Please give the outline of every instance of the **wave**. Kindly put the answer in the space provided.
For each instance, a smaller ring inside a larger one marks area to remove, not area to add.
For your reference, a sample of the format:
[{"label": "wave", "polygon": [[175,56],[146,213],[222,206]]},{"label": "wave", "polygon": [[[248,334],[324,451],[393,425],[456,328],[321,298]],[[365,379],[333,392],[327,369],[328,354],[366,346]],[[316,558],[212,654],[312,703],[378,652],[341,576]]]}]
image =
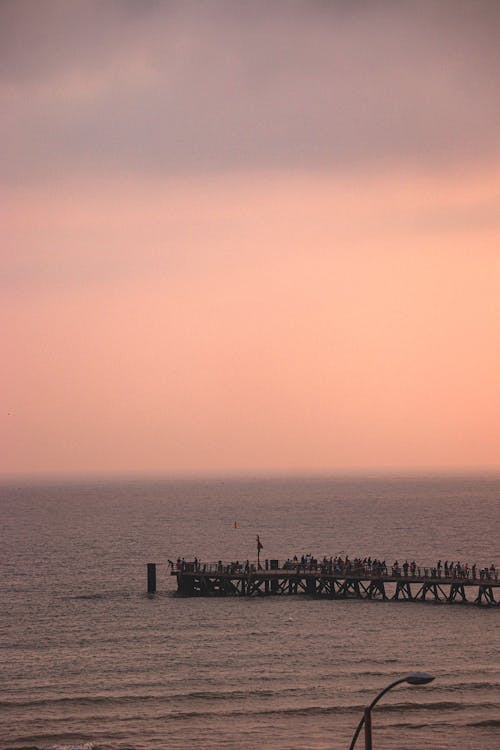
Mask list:
[{"label": "wave", "polygon": [[[423,703],[405,702],[393,704],[379,704],[376,709],[377,713],[399,713],[437,711],[458,711],[462,712],[466,709],[479,709],[483,710],[499,708],[496,703],[464,704],[463,702],[447,701],[436,702]],[[365,705],[352,705],[341,707],[305,707],[297,709],[290,708],[281,710],[259,711],[255,713],[299,713],[340,713],[363,712]]]},{"label": "wave", "polygon": [[483,681],[479,681],[477,682],[460,682],[440,685],[439,683],[433,686],[433,691],[450,692],[462,691],[489,690],[496,690],[500,688],[500,683]]},{"label": "wave", "polygon": [[[98,600],[102,599],[109,598],[102,594],[81,594],[83,595],[78,595],[66,597],[69,600]],[[59,750],[59,748],[56,749]]]},{"label": "wave", "polygon": [[[75,740],[75,735],[59,734],[60,735],[48,734],[42,734],[24,738],[25,742],[37,744],[16,745],[16,750],[96,750],[96,744],[83,737],[79,740]],[[42,745],[38,744],[40,742],[44,743]],[[55,743],[53,744],[45,744],[47,743]]]},{"label": "wave", "polygon": [[500,727],[500,719],[487,719],[479,721],[466,723],[466,726],[473,727]]},{"label": "wave", "polygon": [[62,599],[70,601],[75,600],[119,600],[137,598],[137,595],[128,591],[112,591],[114,592],[96,593],[87,593],[70,595],[61,597]]},{"label": "wave", "polygon": [[[200,700],[227,701],[242,700],[254,698],[276,698],[277,692],[270,690],[261,689],[250,691],[196,691],[187,693],[167,694],[132,695],[98,696],[66,696],[51,698],[42,698],[30,700],[0,700],[0,708],[28,708],[69,704],[88,705],[98,704],[109,705],[114,705],[145,701],[174,701],[179,702]],[[305,693],[302,688],[290,688],[278,691],[280,696],[289,695],[297,695]]]},{"label": "wave", "polygon": [[[138,703],[168,702],[213,701],[227,702],[256,699],[298,697],[305,694],[302,687],[282,689],[278,691],[264,689],[224,691],[193,691],[185,693],[163,694],[151,694],[75,696],[65,696],[27,700],[0,700],[0,708],[18,708],[51,707],[59,705],[92,706],[90,705],[117,706]],[[497,703],[465,703],[461,701],[443,701],[383,703],[377,707],[377,712],[387,713],[413,711],[449,711],[469,709],[480,709],[497,708]],[[237,715],[244,713],[266,714],[291,712],[292,713],[313,712],[344,713],[364,710],[365,704],[352,704],[348,706],[307,706],[264,709],[266,708],[247,709],[243,712],[230,710],[226,712],[209,711],[173,712],[167,716]],[[487,683],[478,683],[478,687],[492,687]]]},{"label": "wave", "polygon": [[[310,706],[304,706],[262,709],[241,709],[217,712],[218,711],[182,711],[172,712],[156,717],[163,720],[173,720],[223,718],[230,718],[254,716],[267,717],[302,717],[310,716],[360,714],[364,709],[365,705],[335,706],[327,706],[314,705]],[[377,713],[389,713],[407,715],[410,711],[414,713],[430,711],[462,711],[468,708],[478,708],[478,705],[467,706],[460,702],[443,701],[439,703],[418,704],[410,703],[404,703],[392,705],[381,705],[376,708]],[[491,708],[497,709],[497,704],[481,704],[481,709]]]},{"label": "wave", "polygon": [[65,704],[90,705],[97,704],[118,704],[139,701],[170,700],[170,696],[157,696],[151,695],[145,696],[135,695],[133,696],[76,696],[55,698],[37,699],[26,701],[0,701],[0,708],[24,708],[50,706]]},{"label": "wave", "polygon": [[[174,710],[157,717],[166,720],[182,720],[194,718],[226,718],[242,716],[311,716],[360,713],[365,709],[365,704],[353,704],[344,706],[306,705],[275,707],[249,707],[224,710]],[[382,704],[377,707],[377,713],[384,714],[400,714],[428,712],[462,712],[468,709],[484,711],[490,709],[497,709],[497,703],[466,704],[458,701],[441,701],[420,703],[406,702],[394,704]],[[82,706],[87,705],[104,704],[125,705],[132,702],[157,701],[167,703],[173,699],[169,696],[126,696],[122,697],[65,698],[53,700],[43,700],[28,702],[0,702],[1,707],[22,707],[52,705],[59,703],[68,703]],[[133,720],[140,717],[130,716],[126,719]],[[240,697],[248,696],[242,693]]]}]

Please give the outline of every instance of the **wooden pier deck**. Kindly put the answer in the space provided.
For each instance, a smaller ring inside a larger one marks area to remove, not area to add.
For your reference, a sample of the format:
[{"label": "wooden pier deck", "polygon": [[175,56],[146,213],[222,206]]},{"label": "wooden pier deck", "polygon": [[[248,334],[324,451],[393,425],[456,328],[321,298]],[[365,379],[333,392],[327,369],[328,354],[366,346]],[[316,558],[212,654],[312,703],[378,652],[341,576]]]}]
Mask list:
[{"label": "wooden pier deck", "polygon": [[182,569],[172,569],[171,575],[177,577],[177,589],[180,594],[188,596],[228,596],[239,597],[305,595],[333,599],[354,599],[415,602],[428,601],[446,603],[467,603],[485,606],[500,607],[500,582],[497,577],[457,578],[430,575],[427,568],[418,575],[368,573],[359,569],[348,571],[311,570],[300,567],[292,569],[276,567],[259,569],[253,565],[246,569],[230,564],[213,564],[196,566],[192,563],[184,563]]}]

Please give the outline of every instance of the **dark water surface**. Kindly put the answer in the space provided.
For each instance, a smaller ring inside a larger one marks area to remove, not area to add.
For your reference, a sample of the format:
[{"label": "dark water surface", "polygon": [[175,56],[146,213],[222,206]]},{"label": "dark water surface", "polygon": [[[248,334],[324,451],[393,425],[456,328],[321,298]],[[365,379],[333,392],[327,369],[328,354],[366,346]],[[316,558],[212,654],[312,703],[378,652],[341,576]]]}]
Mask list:
[{"label": "dark water surface", "polygon": [[[434,564],[438,558],[499,567],[500,480],[494,477],[430,478],[307,479],[85,482],[77,484],[15,485],[0,487],[1,534],[1,645],[0,749],[43,748],[110,750],[198,749],[291,750],[347,748],[363,707],[388,683],[410,671],[424,670],[437,676],[429,687],[400,687],[387,694],[373,715],[376,748],[500,749],[500,608],[434,604],[312,600],[304,596],[251,599],[191,599],[174,596],[175,580],[168,576],[166,561],[181,556],[205,560],[254,558],[257,532],[264,545],[263,556],[281,558],[310,552],[318,556],[343,554],[415,560],[422,565]],[[147,561],[158,562],[158,595],[150,598],[145,594]]]}]

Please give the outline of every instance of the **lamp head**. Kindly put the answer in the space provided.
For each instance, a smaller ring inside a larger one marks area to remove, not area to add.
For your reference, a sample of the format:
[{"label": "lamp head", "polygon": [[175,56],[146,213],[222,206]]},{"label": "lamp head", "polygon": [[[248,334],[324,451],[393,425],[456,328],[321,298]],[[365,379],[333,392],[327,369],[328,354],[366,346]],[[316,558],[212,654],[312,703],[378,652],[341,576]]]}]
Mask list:
[{"label": "lamp head", "polygon": [[434,680],[435,678],[434,676],[424,672],[416,672],[412,673],[406,677],[405,681],[410,684],[415,685],[421,685],[426,684]]}]

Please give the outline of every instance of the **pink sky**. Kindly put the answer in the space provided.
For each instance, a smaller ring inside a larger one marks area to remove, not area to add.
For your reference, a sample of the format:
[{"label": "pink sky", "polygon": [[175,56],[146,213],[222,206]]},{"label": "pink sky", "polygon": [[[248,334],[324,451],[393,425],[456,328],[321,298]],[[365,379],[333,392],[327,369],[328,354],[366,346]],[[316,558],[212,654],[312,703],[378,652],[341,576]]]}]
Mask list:
[{"label": "pink sky", "polygon": [[382,2],[376,11],[326,13],[321,4],[290,5],[282,24],[274,6],[256,4],[252,15],[241,3],[159,5],[99,7],[93,16],[89,3],[21,2],[2,5],[0,26],[8,26],[7,63],[0,87],[7,153],[0,203],[3,357],[0,471],[5,474],[119,472],[163,473],[329,471],[357,469],[497,469],[499,465],[499,211],[500,160],[494,120],[499,108],[494,87],[492,22],[499,20],[495,4],[486,2],[452,15],[448,3],[424,5],[422,12]]}]

